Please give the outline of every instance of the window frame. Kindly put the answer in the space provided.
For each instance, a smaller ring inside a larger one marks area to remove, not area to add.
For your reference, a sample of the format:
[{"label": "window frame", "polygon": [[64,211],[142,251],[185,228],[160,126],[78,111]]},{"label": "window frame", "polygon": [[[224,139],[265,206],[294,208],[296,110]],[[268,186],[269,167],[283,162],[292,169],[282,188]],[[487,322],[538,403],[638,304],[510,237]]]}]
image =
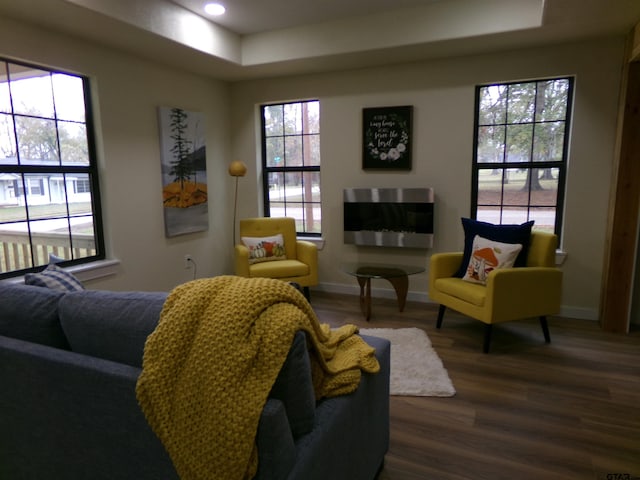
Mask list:
[{"label": "window frame", "polygon": [[[470,214],[471,218],[477,219],[478,209],[478,187],[480,170],[489,170],[500,169],[504,172],[512,169],[541,170],[547,168],[558,169],[557,190],[555,208],[554,232],[560,240],[562,231],[569,148],[571,129],[571,125],[575,86],[575,76],[560,76],[535,79],[483,84],[475,86],[475,99],[474,124],[471,203]],[[482,88],[494,86],[506,86],[531,83],[538,83],[562,80],[568,80],[567,101],[565,106],[564,129],[564,135],[561,160],[533,161],[533,147],[535,139],[535,125],[547,123],[558,120],[542,121],[536,121],[535,114],[536,110],[534,105],[534,116],[532,122],[517,122],[509,123],[506,117],[504,123],[480,124],[480,93]],[[504,154],[503,161],[498,163],[486,162],[478,163],[478,151],[479,131],[481,126],[505,126]],[[533,132],[531,138],[531,146],[528,161],[522,162],[506,162],[506,146],[507,125],[533,124]],[[528,205],[513,205],[505,204],[502,197],[500,204],[496,205],[500,210],[500,224],[506,207],[526,207],[528,220],[531,213],[531,189],[529,188]]]},{"label": "window frame", "polygon": [[[99,261],[106,259],[103,220],[100,190],[99,173],[91,88],[91,82],[88,76],[51,67],[0,56],[0,67],[7,77],[7,81],[11,81],[10,65],[47,72],[51,75],[60,74],[76,77],[82,81],[85,117],[84,124],[86,132],[88,165],[76,165],[60,161],[57,165],[45,165],[21,164],[18,159],[16,164],[0,164],[0,173],[19,175],[22,180],[18,180],[21,184],[18,191],[13,190],[15,195],[24,195],[25,186],[31,192],[33,185],[33,178],[29,178],[30,175],[38,175],[40,186],[46,176],[50,177],[87,176],[91,189],[91,212],[95,254],[78,258],[68,259],[58,262],[58,266],[71,266]],[[70,211],[70,203],[67,195],[66,206],[66,215],[39,216],[35,219],[30,219],[27,197],[25,197],[25,223],[29,224],[28,230],[31,266],[20,270],[0,271],[0,279],[10,278],[43,270],[48,263],[38,263],[37,249],[33,241],[32,231],[30,227],[31,222],[63,218],[70,219],[76,217]],[[60,119],[55,114],[53,119],[37,116],[31,117],[52,120],[56,123],[55,130],[58,147],[60,143],[59,132],[60,128],[57,123]],[[14,110],[12,101],[11,112],[2,112],[12,117],[14,124],[16,117],[25,116]],[[74,235],[69,224],[68,233],[72,251]],[[18,135],[14,139],[16,143],[16,151],[20,150]],[[73,187],[67,186],[75,191],[77,179],[73,179]]]},{"label": "window frame", "polygon": [[[321,161],[319,160],[318,165],[287,166],[285,160],[282,166],[269,166],[267,160],[267,140],[265,118],[265,109],[269,107],[292,105],[317,102],[319,107],[319,99],[306,99],[293,101],[268,103],[260,105],[261,143],[262,173],[263,196],[264,216],[271,217],[271,202],[269,194],[269,173],[281,173],[286,174],[299,172],[303,177],[305,173],[318,173],[318,181],[320,184]],[[310,232],[305,230],[296,232],[298,236],[317,238],[322,236],[321,219],[320,222],[320,232]],[[318,127],[318,132],[311,134],[300,133],[288,134],[283,131],[282,138],[293,137],[303,137],[306,135],[317,135],[319,139],[321,134],[319,124]],[[307,201],[295,202],[301,203],[303,211],[305,210],[304,206],[308,204],[314,205],[317,204],[322,210],[322,202]],[[283,203],[285,204],[285,210],[286,212],[286,198]],[[305,224],[304,216],[301,224]],[[298,220],[296,217],[296,225],[298,225]]]}]

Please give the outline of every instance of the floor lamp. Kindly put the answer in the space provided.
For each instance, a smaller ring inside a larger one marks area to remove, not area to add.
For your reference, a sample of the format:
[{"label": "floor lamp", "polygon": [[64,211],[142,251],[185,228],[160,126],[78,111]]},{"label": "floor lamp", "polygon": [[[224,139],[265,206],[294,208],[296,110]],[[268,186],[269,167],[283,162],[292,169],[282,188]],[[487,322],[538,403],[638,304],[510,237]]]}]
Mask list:
[{"label": "floor lamp", "polygon": [[235,192],[234,203],[233,226],[233,245],[235,248],[236,242],[236,222],[237,208],[238,186],[238,178],[244,176],[247,171],[247,167],[242,161],[236,160],[230,163],[228,170],[229,174],[233,177],[235,177]]}]

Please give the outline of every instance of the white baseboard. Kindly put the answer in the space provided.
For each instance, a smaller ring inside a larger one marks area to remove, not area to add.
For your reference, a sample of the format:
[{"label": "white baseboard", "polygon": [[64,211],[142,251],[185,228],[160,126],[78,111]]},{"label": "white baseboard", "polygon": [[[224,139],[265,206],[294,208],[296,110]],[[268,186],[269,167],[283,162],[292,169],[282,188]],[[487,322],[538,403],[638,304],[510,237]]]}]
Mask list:
[{"label": "white baseboard", "polygon": [[595,309],[585,308],[581,307],[569,306],[562,305],[561,310],[559,316],[563,317],[581,319],[595,321],[599,321],[599,312]]},{"label": "white baseboard", "polygon": [[[332,283],[322,283],[312,289],[330,293],[334,293],[352,295],[359,295],[360,291],[360,287],[357,285],[352,285]],[[394,289],[378,288],[372,287],[371,289],[372,297],[380,298],[397,299],[396,294]],[[408,291],[407,300],[425,303],[429,303],[428,296],[426,293]]]},{"label": "white baseboard", "polygon": [[[598,311],[595,309],[562,305],[559,316],[570,318],[582,319],[596,321],[598,320]],[[352,295],[359,295],[360,289],[358,285],[353,285],[333,283],[322,283],[312,289],[325,292]],[[379,288],[371,288],[372,297],[393,299],[397,298],[394,289]],[[423,303],[433,303],[426,292],[416,292],[409,291],[407,295],[407,300]]]}]

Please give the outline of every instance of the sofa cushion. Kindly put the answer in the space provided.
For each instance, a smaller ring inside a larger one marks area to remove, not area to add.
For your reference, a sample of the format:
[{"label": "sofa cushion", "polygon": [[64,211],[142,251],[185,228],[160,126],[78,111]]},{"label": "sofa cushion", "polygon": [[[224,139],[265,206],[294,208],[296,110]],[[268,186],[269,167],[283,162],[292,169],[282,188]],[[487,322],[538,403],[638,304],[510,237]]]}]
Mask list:
[{"label": "sofa cushion", "polygon": [[315,409],[316,403],[311,374],[311,367],[305,333],[300,331],[295,334],[292,346],[268,397],[283,401],[294,439],[311,431],[315,421]]},{"label": "sofa cushion", "polygon": [[61,326],[58,314],[58,305],[60,300],[65,294],[59,291],[33,286],[18,284],[3,284],[0,288],[0,335],[59,348],[69,349],[69,345]]},{"label": "sofa cushion", "polygon": [[282,402],[277,399],[271,398],[267,400],[261,414],[255,441],[258,446],[258,470],[255,478],[270,479],[285,479],[295,463],[296,457],[296,450],[291,430],[289,426],[286,410]]},{"label": "sofa cushion", "polygon": [[73,351],[134,366],[141,367],[146,338],[156,327],[167,293],[161,292],[119,292],[86,290],[67,294],[60,303],[59,308],[60,321]]}]

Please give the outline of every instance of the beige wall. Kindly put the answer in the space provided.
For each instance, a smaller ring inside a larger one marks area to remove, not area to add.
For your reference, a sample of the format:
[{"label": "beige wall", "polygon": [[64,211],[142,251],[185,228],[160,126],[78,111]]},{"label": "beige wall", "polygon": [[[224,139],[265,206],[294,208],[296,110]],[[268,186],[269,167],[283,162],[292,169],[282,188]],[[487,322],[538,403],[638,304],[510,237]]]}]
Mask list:
[{"label": "beige wall", "polygon": [[[412,263],[427,266],[430,253],[461,249],[463,240],[459,217],[469,215],[473,129],[474,89],[476,84],[575,74],[576,83],[562,245],[567,257],[563,266],[564,274],[563,314],[595,320],[598,311],[610,180],[612,169],[620,76],[625,39],[616,39],[402,65],[337,73],[248,81],[232,85],[232,155],[250,164],[248,175],[240,181],[240,216],[260,215],[260,152],[255,148],[259,137],[256,109],[260,103],[318,97],[321,103],[322,200],[324,249],[320,252],[320,288],[332,291],[355,292],[355,280],[340,271],[340,262],[358,260]],[[406,250],[345,245],[342,240],[342,190],[348,187],[400,187],[433,186],[436,195],[435,242],[432,250]],[[361,112],[363,107],[414,105],[414,166],[411,172],[374,173],[361,170]],[[427,300],[427,272],[410,278],[410,298]],[[389,286],[380,281],[374,284],[380,295],[390,295]]]},{"label": "beige wall", "polygon": [[[225,171],[230,160],[237,157],[250,165],[248,175],[240,180],[239,217],[261,215],[257,104],[314,97],[321,100],[323,217],[323,234],[326,244],[320,253],[321,289],[356,293],[355,280],[339,271],[339,263],[356,259],[428,265],[430,253],[461,248],[463,239],[459,218],[469,214],[473,124],[474,88],[476,84],[563,75],[576,75],[576,87],[562,249],[567,252],[562,313],[583,318],[596,318],[598,309],[621,65],[624,39],[616,39],[361,70],[240,82],[233,85],[190,74],[83,41],[0,19],[0,55],[31,61],[85,74],[92,78],[96,105],[103,205],[108,257],[121,260],[115,275],[89,282],[88,288],[166,290],[191,278],[192,272],[183,269],[183,254],[192,254],[198,265],[198,277],[232,273],[231,238],[233,183]],[[204,112],[207,124],[208,176],[210,199],[210,231],[165,239],[161,202],[159,149],[156,107],[163,105]],[[365,248],[342,244],[342,190],[347,187],[428,186],[436,190],[435,244],[432,250],[412,250]],[[414,166],[411,172],[374,173],[361,170],[361,110],[368,106],[414,105]],[[427,300],[427,273],[410,278],[410,299]],[[385,282],[374,282],[378,295],[392,295]]]},{"label": "beige wall", "polygon": [[[183,255],[192,254],[198,266],[198,276],[210,276],[227,272],[232,267],[228,256],[232,241],[230,231],[232,219],[228,206],[231,195],[231,181],[226,172],[229,148],[228,111],[228,86],[221,82],[184,73],[116,51],[0,19],[0,55],[85,74],[91,78],[95,105],[105,233],[108,257],[121,260],[115,275],[88,282],[88,288],[123,290],[168,290],[176,285],[192,278],[192,271],[183,269]],[[209,199],[209,231],[167,239],[164,233],[157,112],[157,106],[168,106],[203,112],[206,120],[206,129]]]}]

